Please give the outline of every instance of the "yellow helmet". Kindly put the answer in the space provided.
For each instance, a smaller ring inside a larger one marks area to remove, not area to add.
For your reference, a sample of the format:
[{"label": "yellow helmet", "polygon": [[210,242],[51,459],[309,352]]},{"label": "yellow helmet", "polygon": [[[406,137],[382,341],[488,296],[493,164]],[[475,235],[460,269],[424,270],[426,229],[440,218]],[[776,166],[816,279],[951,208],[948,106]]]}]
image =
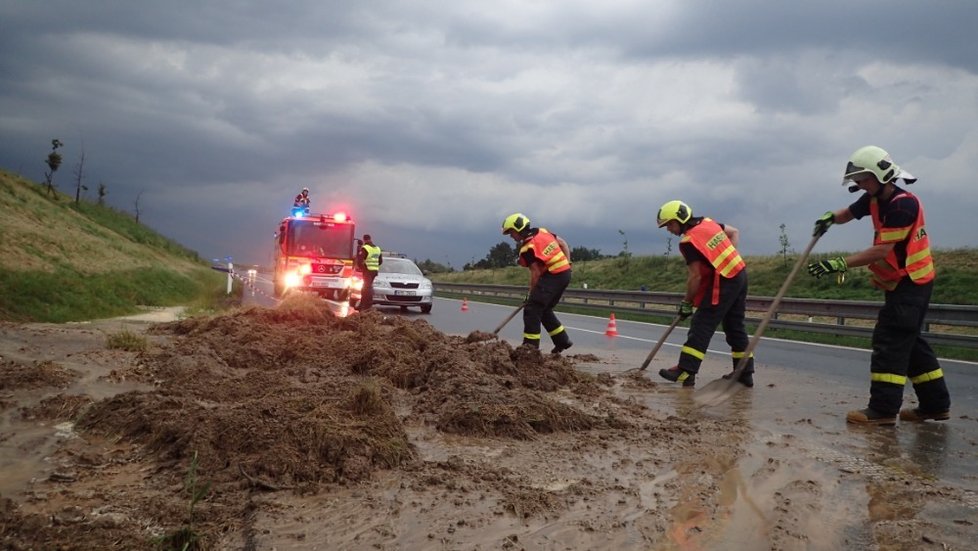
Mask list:
[{"label": "yellow helmet", "polygon": [[518,233],[521,233],[530,227],[530,219],[521,213],[514,213],[505,218],[502,224],[502,233],[505,234],[512,230]]},{"label": "yellow helmet", "polygon": [[682,224],[686,223],[692,216],[692,211],[690,207],[681,201],[677,200],[672,200],[662,205],[659,210],[657,217],[658,227],[662,227],[672,220],[676,220]]}]

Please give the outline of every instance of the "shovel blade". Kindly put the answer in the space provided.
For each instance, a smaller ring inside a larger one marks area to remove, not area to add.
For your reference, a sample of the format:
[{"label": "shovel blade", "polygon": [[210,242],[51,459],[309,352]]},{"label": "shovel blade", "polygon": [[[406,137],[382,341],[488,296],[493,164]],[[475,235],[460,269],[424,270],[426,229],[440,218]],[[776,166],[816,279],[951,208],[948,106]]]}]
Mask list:
[{"label": "shovel blade", "polygon": [[711,382],[696,391],[693,396],[693,400],[697,407],[707,407],[716,406],[725,402],[742,390],[748,387],[734,379],[725,379],[721,378]]}]

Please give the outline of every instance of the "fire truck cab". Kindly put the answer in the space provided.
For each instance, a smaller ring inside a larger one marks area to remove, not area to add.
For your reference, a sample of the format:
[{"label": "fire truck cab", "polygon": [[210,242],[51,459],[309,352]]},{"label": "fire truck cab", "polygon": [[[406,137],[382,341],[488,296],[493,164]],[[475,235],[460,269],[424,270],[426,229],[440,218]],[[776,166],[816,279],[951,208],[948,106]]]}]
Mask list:
[{"label": "fire truck cab", "polygon": [[303,213],[300,209],[281,221],[276,234],[274,280],[275,297],[281,297],[291,291],[314,292],[329,300],[348,301],[355,282],[353,274],[355,222],[344,213],[323,214]]}]

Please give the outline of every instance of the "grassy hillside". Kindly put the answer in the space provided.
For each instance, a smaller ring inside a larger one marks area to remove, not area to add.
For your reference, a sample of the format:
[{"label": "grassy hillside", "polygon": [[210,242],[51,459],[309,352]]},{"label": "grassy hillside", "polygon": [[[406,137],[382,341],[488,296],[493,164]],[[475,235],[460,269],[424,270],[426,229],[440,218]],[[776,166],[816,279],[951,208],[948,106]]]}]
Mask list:
[{"label": "grassy hillside", "polygon": [[0,169],[0,319],[11,321],[40,321],[61,322],[123,315],[137,311],[139,306],[169,306],[189,303],[217,292],[224,284],[222,275],[212,270],[193,252],[138,223],[129,214],[83,201],[76,206],[72,198],[60,193],[50,198],[43,186]]},{"label": "grassy hillside", "polygon": [[[586,282],[590,288],[638,290],[644,285],[649,291],[680,292],[684,290],[687,270],[679,255],[647,257],[615,258],[575,263],[572,287],[580,288]],[[978,249],[934,250],[935,261],[938,272],[932,302],[950,304],[978,304]],[[838,286],[832,276],[818,280],[809,276],[802,268],[787,293],[789,297],[847,300],[882,300],[882,294],[869,283],[869,272],[864,268],[855,268],[849,271],[846,282]],[[751,256],[745,258],[749,270],[750,294],[757,296],[775,296],[798,257],[789,255],[786,260],[779,256]],[[445,282],[526,285],[528,281],[527,269],[514,266],[503,269],[431,274],[432,280]],[[820,259],[848,253],[820,253],[812,258]]]}]

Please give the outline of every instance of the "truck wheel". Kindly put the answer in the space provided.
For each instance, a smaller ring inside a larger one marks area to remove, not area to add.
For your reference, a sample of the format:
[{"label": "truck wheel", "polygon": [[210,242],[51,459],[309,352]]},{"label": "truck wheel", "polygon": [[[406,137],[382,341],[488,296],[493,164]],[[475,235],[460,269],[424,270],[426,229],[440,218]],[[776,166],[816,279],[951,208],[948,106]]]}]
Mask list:
[{"label": "truck wheel", "polygon": [[426,314],[430,313],[432,309],[432,305],[430,304],[426,304],[421,306],[421,312]]}]

